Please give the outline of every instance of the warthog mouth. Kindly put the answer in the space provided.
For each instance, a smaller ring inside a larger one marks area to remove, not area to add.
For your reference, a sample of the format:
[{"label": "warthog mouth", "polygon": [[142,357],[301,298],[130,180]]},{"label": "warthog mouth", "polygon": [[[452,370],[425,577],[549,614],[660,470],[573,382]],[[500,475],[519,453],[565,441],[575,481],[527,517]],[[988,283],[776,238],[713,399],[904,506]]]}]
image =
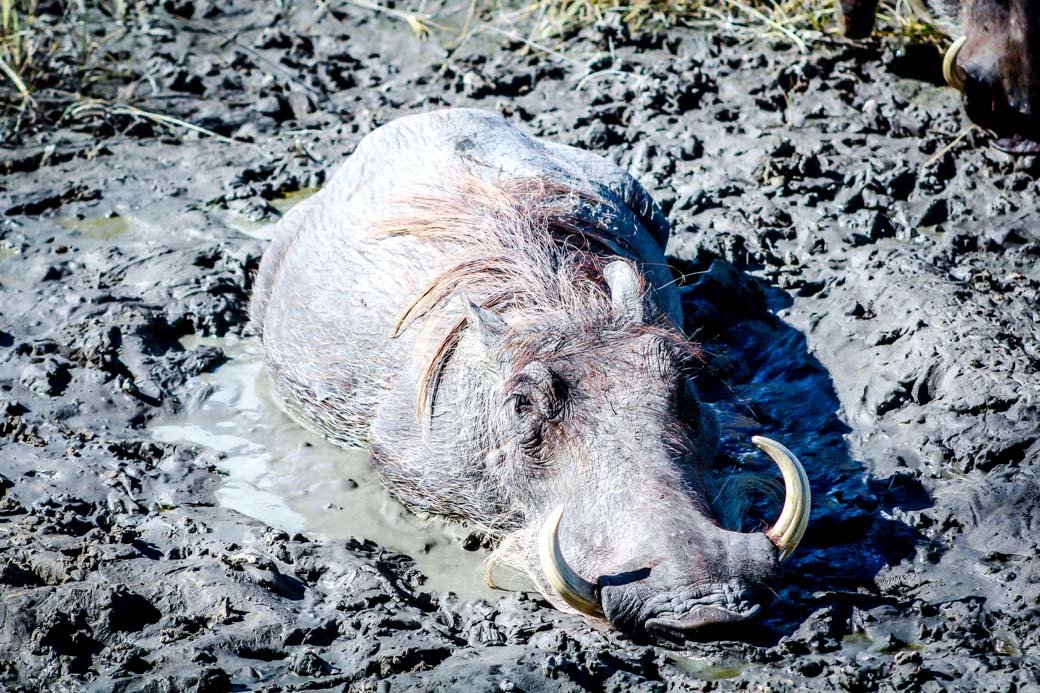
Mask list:
[{"label": "warthog mouth", "polygon": [[741,580],[693,588],[655,598],[647,605],[654,614],[645,620],[643,627],[647,634],[657,638],[672,641],[682,641],[709,627],[736,623],[753,619],[761,612],[760,593]]},{"label": "warthog mouth", "polygon": [[1040,142],[1026,137],[1020,134],[1015,134],[1010,136],[998,138],[994,143],[994,146],[1005,153],[1022,156],[1031,155],[1040,155]]}]

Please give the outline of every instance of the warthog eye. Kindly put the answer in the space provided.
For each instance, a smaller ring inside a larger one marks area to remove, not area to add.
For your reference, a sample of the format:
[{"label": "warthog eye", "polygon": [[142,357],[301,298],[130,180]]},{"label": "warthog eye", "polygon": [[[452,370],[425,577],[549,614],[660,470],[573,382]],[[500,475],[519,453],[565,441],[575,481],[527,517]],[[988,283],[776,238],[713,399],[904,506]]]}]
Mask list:
[{"label": "warthog eye", "polygon": [[515,393],[509,399],[508,403],[514,416],[514,427],[517,443],[526,454],[535,455],[538,451],[542,442],[542,426],[544,422],[544,417],[527,394]]},{"label": "warthog eye", "polygon": [[504,403],[513,418],[513,427],[517,443],[526,454],[537,457],[543,442],[543,433],[548,422],[554,421],[560,417],[566,397],[567,389],[565,381],[546,367],[541,364],[529,366],[512,384],[513,390]]},{"label": "warthog eye", "polygon": [[529,411],[532,405],[530,400],[526,395],[520,394],[515,394],[511,399],[513,406],[514,413],[520,416]]}]

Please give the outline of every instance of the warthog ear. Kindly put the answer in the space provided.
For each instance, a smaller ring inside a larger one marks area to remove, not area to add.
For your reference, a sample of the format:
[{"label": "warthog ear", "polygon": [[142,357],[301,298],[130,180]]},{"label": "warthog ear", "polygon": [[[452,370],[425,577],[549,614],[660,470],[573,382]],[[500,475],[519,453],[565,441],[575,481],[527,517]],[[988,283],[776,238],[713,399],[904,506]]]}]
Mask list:
[{"label": "warthog ear", "polygon": [[634,323],[642,323],[644,319],[644,305],[643,298],[640,288],[640,280],[631,262],[617,260],[610,263],[603,269],[603,274],[610,290],[613,311],[620,317],[624,317]]},{"label": "warthog ear", "polygon": [[466,293],[459,293],[458,295],[467,313],[467,321],[470,328],[476,331],[485,347],[490,351],[494,350],[507,330],[507,324],[499,315],[491,310],[482,307],[470,300]]}]

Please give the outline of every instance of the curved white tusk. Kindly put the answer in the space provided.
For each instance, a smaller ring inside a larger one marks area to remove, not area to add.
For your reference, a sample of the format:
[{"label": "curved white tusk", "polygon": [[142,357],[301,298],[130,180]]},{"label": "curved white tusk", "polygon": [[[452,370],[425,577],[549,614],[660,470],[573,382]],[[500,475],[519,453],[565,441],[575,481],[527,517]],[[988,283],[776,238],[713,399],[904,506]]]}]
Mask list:
[{"label": "curved white tusk", "polygon": [[538,548],[542,569],[551,585],[566,603],[582,613],[594,617],[603,618],[604,614],[598,595],[598,586],[586,580],[576,573],[566,562],[559,547],[558,532],[565,506],[561,505],[550,513],[543,524],[539,533]]},{"label": "curved white tusk", "polygon": [[780,551],[779,561],[785,560],[794,550],[802,538],[807,527],[811,508],[811,493],[806,472],[796,456],[784,446],[768,438],[754,435],[752,442],[766,453],[779,467],[783,476],[785,487],[785,501],[779,517],[774,525],[766,533]]},{"label": "curved white tusk", "polygon": [[942,66],[943,77],[950,86],[963,93],[965,85],[963,73],[957,65],[956,61],[960,51],[967,40],[967,36],[961,36],[948,48],[944,55]]}]

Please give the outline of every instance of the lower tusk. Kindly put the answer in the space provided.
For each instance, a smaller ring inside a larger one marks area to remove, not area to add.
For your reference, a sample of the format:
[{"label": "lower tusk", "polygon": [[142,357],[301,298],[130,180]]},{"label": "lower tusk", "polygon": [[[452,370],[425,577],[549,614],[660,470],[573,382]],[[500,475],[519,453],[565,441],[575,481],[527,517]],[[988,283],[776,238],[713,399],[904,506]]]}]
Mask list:
[{"label": "lower tusk", "polygon": [[550,584],[567,604],[584,614],[601,619],[604,615],[598,595],[598,585],[585,580],[569,566],[563,556],[559,546],[558,532],[565,506],[559,505],[546,519],[539,533],[538,550],[542,568]]},{"label": "lower tusk", "polygon": [[784,446],[770,439],[760,436],[754,436],[751,441],[766,453],[779,467],[783,476],[785,487],[785,501],[779,517],[774,525],[766,533],[780,551],[779,561],[785,560],[794,550],[801,540],[807,528],[811,507],[811,493],[806,472],[797,457]]},{"label": "lower tusk", "polygon": [[967,36],[961,36],[948,48],[944,55],[942,67],[943,76],[948,85],[963,93],[965,85],[964,77],[962,72],[956,63],[959,53],[967,40]]}]

